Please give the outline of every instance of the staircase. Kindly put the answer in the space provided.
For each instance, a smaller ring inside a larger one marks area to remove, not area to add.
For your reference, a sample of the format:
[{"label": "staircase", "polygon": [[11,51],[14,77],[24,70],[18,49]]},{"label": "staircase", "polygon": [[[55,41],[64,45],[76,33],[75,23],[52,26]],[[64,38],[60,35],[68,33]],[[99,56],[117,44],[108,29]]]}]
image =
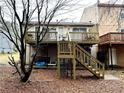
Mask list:
[{"label": "staircase", "polygon": [[[63,58],[67,59],[68,58],[74,60],[72,61],[73,63],[73,72],[74,76],[73,76],[75,79],[75,69],[76,71],[75,67],[76,69],[75,65],[76,67],[75,63],[76,64],[75,62],[78,62],[83,66],[95,76],[98,78],[104,78],[104,64],[103,64],[100,62],[94,57],[89,53],[77,44],[73,42],[68,42],[60,41],[62,42],[58,42],[58,59],[59,60],[59,59],[65,59]],[[58,61],[58,71],[60,71],[60,67],[59,63],[60,65],[59,61]],[[60,74],[60,72],[58,73]]]},{"label": "staircase", "polygon": [[100,62],[89,53],[81,47],[78,45],[76,45],[75,48],[75,57],[76,61],[78,61],[80,63],[88,70],[98,78],[104,78],[104,64],[103,64]]}]

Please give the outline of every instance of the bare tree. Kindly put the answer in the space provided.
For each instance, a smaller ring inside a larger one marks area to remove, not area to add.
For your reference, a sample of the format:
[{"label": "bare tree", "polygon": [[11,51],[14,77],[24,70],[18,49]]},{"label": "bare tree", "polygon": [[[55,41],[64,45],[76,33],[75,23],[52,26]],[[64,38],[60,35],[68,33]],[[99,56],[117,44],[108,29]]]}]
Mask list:
[{"label": "bare tree", "polygon": [[[26,82],[29,78],[31,74],[33,66],[33,61],[34,63],[39,47],[39,46],[43,39],[49,29],[49,25],[52,20],[54,17],[58,12],[58,11],[67,10],[69,7],[68,6],[73,4],[72,0],[3,0],[3,4],[4,2],[5,6],[0,7],[0,22],[2,25],[1,30],[2,28],[1,33],[2,33],[12,42],[18,51],[19,52],[20,60],[20,66],[18,66],[13,57],[9,57],[10,62],[8,63],[15,67],[19,75],[22,82]],[[37,37],[36,42],[36,51],[31,61],[31,63],[30,61],[27,67],[26,62],[26,48],[25,37],[29,27],[28,25],[30,24],[34,17],[38,19],[37,20],[38,29],[36,33]],[[6,19],[8,19],[9,18],[8,22]],[[42,23],[42,27],[41,29],[41,25]],[[8,16],[5,16],[6,15]]]}]

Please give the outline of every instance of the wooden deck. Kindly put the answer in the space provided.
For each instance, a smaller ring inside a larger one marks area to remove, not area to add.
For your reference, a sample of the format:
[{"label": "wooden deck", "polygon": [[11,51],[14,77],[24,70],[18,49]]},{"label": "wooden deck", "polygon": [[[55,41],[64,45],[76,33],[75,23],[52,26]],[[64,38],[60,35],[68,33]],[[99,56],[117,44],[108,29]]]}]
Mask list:
[{"label": "wooden deck", "polygon": [[124,33],[120,32],[111,32],[109,33],[108,33],[100,37],[100,43],[101,45],[106,44],[124,44]]},{"label": "wooden deck", "polygon": [[[86,44],[97,44],[99,41],[99,37],[98,32],[69,32],[69,33],[70,38],[69,36],[71,42],[72,41],[79,43]],[[57,43],[58,40],[59,42],[60,37],[59,37],[57,32],[47,32],[42,42],[43,43]],[[31,44],[35,44],[37,38],[36,37],[36,33],[33,31],[29,31],[26,36],[26,43]]]}]

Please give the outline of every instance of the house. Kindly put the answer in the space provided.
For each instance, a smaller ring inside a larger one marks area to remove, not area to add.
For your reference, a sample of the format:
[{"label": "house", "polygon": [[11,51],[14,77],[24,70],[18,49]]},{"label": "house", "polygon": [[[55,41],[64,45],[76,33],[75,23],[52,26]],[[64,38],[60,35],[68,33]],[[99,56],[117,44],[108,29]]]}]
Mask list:
[{"label": "house", "polygon": [[[14,46],[10,40],[8,40],[8,38],[4,35],[1,33],[0,34],[0,53],[12,53],[14,50],[13,51],[14,47]],[[0,31],[4,29],[1,29],[2,25],[0,25]]]},{"label": "house", "polygon": [[114,3],[116,4],[106,3],[99,3],[98,1],[98,3],[88,7],[84,9],[84,11],[80,21],[83,22],[88,22],[90,21],[91,23],[98,24],[98,29],[100,40],[98,47],[99,47],[99,51],[97,51],[99,55],[106,65],[106,67],[111,66],[113,67],[113,65],[118,66],[124,67],[124,35],[124,4]]},{"label": "house", "polygon": [[[49,31],[44,38],[43,42],[44,46],[45,48],[46,46],[46,51],[43,51],[46,53],[40,54],[45,57],[45,56],[49,56],[50,58],[50,63],[54,63],[56,62],[57,46],[57,41],[59,41],[63,39],[68,40],[68,36],[70,41],[74,41],[77,42],[83,46],[88,47],[93,46],[91,45],[99,42],[98,33],[95,29],[97,27],[93,25],[95,24],[87,23],[75,23],[67,22],[59,23],[59,24],[56,22],[52,22],[49,27]],[[37,28],[37,24],[32,22],[33,23],[28,25],[31,26],[32,26],[28,31],[28,37],[32,37],[33,38],[28,38],[28,39],[27,43],[28,41],[29,45],[31,45],[35,44],[36,38],[36,34],[35,32]],[[55,53],[53,56],[53,52]]]},{"label": "house", "polygon": [[[91,72],[97,77],[104,77],[104,65],[92,56],[90,53],[91,52],[90,47],[95,44],[98,44],[99,40],[99,34],[96,29],[97,26],[89,22],[84,23],[80,22],[81,23],[67,22],[59,22],[61,23],[55,22],[51,22],[49,25],[49,30],[46,34],[41,43],[41,44],[40,48],[36,57],[36,59],[41,59],[40,61],[45,58],[46,60],[47,58],[48,65],[58,64],[57,65],[57,67],[59,76],[63,73],[60,73],[66,69],[66,65],[68,69],[69,66],[65,64],[67,64],[71,65],[71,61],[72,62],[73,74],[73,79],[77,78],[75,76],[76,64],[79,63],[81,64],[87,69]],[[27,62],[30,62],[33,54],[36,50],[35,51],[36,43],[36,38],[37,40],[36,34],[38,23],[36,22],[31,22],[28,26],[29,28],[25,39],[27,48]],[[63,70],[61,69],[63,64],[64,64],[64,68]],[[41,22],[41,29],[43,25]]]}]

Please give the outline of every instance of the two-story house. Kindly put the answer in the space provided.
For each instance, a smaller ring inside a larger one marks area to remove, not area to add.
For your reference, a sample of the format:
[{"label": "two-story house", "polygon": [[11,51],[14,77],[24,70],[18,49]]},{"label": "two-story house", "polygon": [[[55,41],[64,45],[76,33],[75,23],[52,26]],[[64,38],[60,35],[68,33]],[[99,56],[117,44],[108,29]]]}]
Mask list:
[{"label": "two-story house", "polygon": [[[73,69],[73,77],[75,80],[75,76],[76,64],[78,63],[82,64],[82,65],[96,76],[99,77],[103,77],[104,75],[104,65],[101,63],[90,54],[91,50],[90,49],[91,46],[95,44],[98,44],[99,40],[99,37],[98,32],[96,29],[97,26],[89,22],[81,23],[83,22],[78,23],[70,22],[59,22],[61,23],[55,22],[51,22],[49,25],[49,30],[46,34],[42,42],[41,41],[41,46],[37,55],[36,59],[39,59],[46,58],[50,60],[47,60],[49,65],[56,64],[57,64],[57,67],[59,75],[60,75],[62,62],[68,63],[67,62],[71,63],[72,61],[73,65],[72,67]],[[37,37],[36,32],[38,28],[38,23],[36,22],[32,22],[28,25],[29,27],[29,28],[27,32],[26,38],[27,52],[26,56],[27,60],[27,62],[30,62],[32,56],[36,46],[36,41]],[[43,25],[41,22],[41,29]],[[65,68],[68,65],[64,65]]]},{"label": "two-story house", "polygon": [[124,65],[124,33],[124,5],[122,4],[116,4],[102,3],[98,3],[84,9],[84,10],[83,14],[81,18],[81,22],[88,22],[90,21],[92,23],[98,24],[98,30],[100,38],[99,47],[99,51],[98,51],[100,59],[104,61],[106,65],[107,66],[111,65],[111,66],[115,65],[123,67]]},{"label": "two-story house", "polygon": [[[69,40],[70,41],[74,41],[80,44],[81,46],[86,47],[86,49],[93,45],[94,44],[98,43],[99,42],[98,33],[95,29],[96,29],[96,26],[94,24],[88,23],[81,23],[65,22],[59,23],[55,22],[51,22],[49,28],[49,33],[48,31],[42,42],[43,44],[42,48],[41,47],[41,52],[40,52],[39,56],[46,57],[50,57],[50,63],[55,63],[57,58],[56,59],[57,55],[57,41],[60,41],[64,39],[65,41]],[[35,44],[36,38],[36,32],[35,32],[37,29],[37,24],[33,22],[31,22],[33,23],[28,25],[31,26],[29,30],[28,31],[28,37],[32,37],[30,38],[28,38],[27,42],[30,46],[34,44]],[[46,49],[44,50],[46,51],[42,51],[42,49]],[[42,23],[41,26],[42,28]],[[54,55],[53,53],[54,51]]]}]

